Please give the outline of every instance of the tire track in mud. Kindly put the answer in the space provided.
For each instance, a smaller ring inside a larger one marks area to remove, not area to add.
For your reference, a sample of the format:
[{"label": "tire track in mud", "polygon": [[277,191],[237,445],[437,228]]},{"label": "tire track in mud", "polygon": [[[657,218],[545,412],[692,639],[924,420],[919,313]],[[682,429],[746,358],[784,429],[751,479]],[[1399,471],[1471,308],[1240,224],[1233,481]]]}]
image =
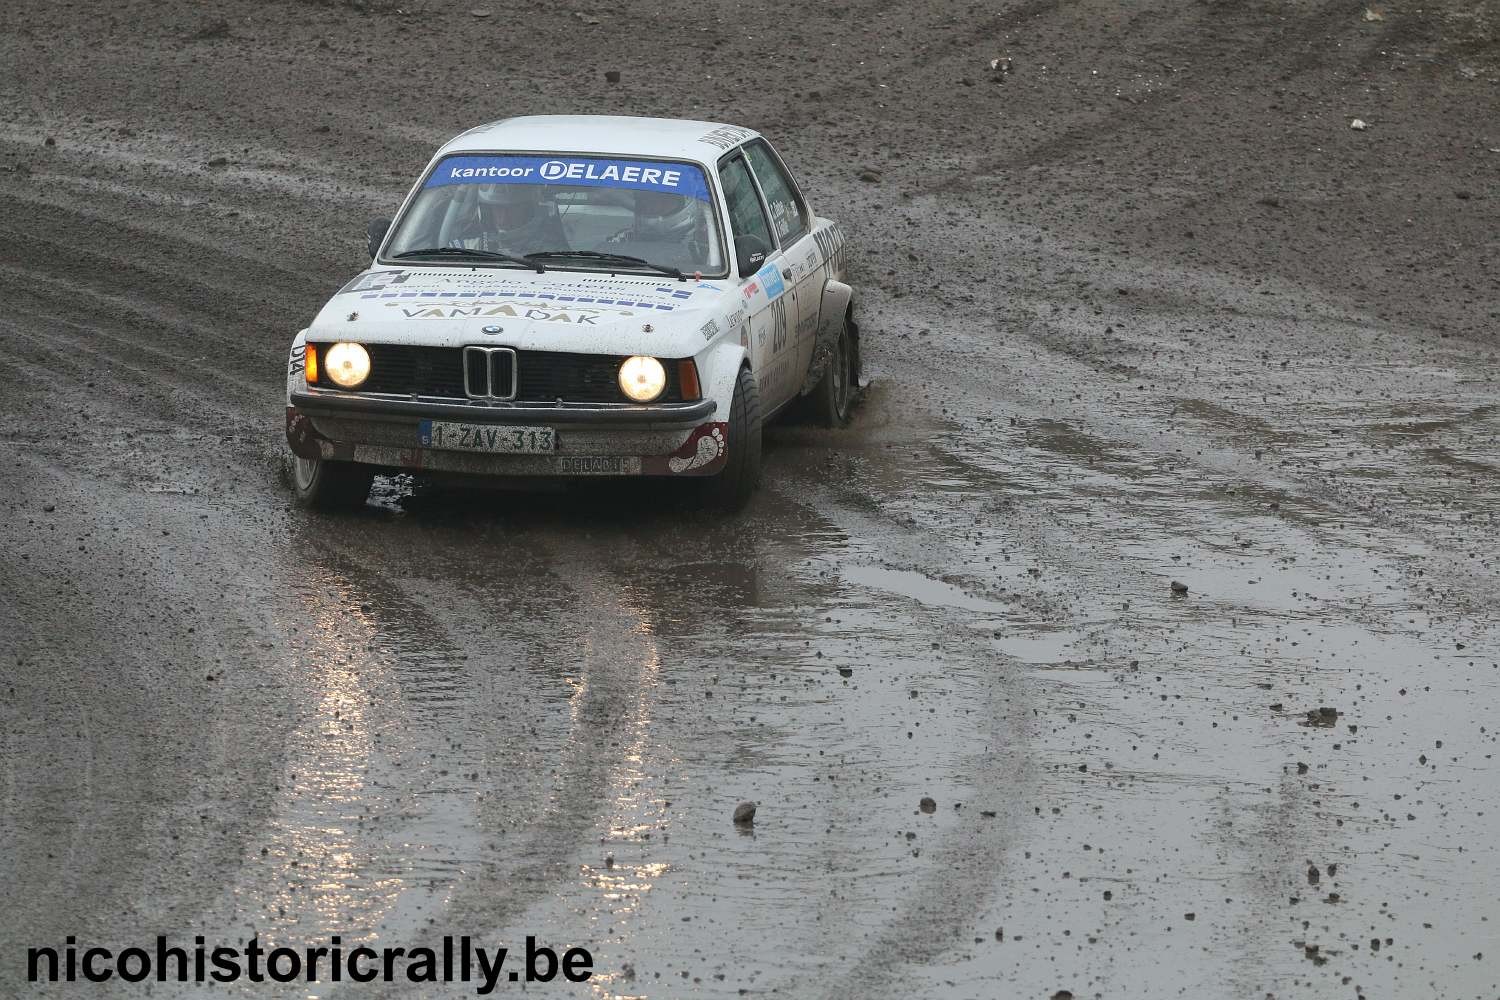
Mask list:
[{"label": "tire track in mud", "polygon": [[[998,861],[999,835],[1009,820],[985,818],[976,802],[1025,774],[1024,751],[1014,742],[1024,711],[1014,689],[968,658],[986,653],[983,642],[961,638],[971,625],[960,618],[937,626],[930,619],[933,609],[883,601],[878,639],[820,626],[819,658],[827,650],[836,662],[855,662],[872,694],[830,693],[798,706],[770,733],[767,747],[726,752],[745,737],[706,719],[692,725],[687,746],[701,749],[676,752],[686,786],[671,797],[717,799],[717,816],[698,804],[673,808],[672,842],[688,841],[686,858],[679,851],[653,891],[636,903],[647,915],[672,900],[667,912],[688,912],[693,923],[668,939],[642,926],[634,950],[622,949],[621,955],[660,974],[680,961],[694,973],[695,988],[708,989],[706,972],[729,973],[724,987],[765,979],[756,989],[789,988],[785,968],[803,966],[806,956],[820,955],[819,977],[826,980],[831,969],[847,971],[847,983],[862,996],[899,961],[927,953],[914,940],[947,941],[946,933],[975,919],[986,908]],[[734,717],[754,723],[756,712],[784,716],[762,700],[758,689],[789,669],[811,684],[826,685],[831,663],[815,668],[800,655],[758,653],[743,641],[770,627],[761,644],[798,637],[798,628],[784,633],[763,616],[828,605],[845,587],[811,579],[796,563],[821,559],[785,536],[742,539],[708,546],[720,559],[747,560],[761,596],[750,601],[715,602],[704,607],[691,584],[640,572],[638,566],[658,566],[665,575],[693,531],[679,527],[612,550],[619,563],[620,578],[674,616],[657,629],[668,682],[696,684],[704,693],[727,697]],[[710,846],[733,801],[703,785],[716,776],[776,774],[826,741],[808,737],[821,713],[852,711],[879,728],[868,730],[837,725],[858,747],[851,760],[830,761],[826,795],[834,797],[817,808],[827,819],[804,821],[806,773],[788,772],[793,788],[772,784],[763,805],[765,850],[747,849],[749,858],[766,855],[752,870],[783,912],[776,929],[759,926],[755,943],[737,940],[730,955],[718,944],[718,963],[691,956],[711,955],[735,904],[704,909],[699,898],[733,891],[726,874],[747,878],[735,856],[746,852],[717,847],[695,864],[694,847]],[[951,742],[973,749],[973,760],[945,762],[939,781],[903,774],[899,763],[911,750],[900,732],[887,730],[888,745],[876,734],[892,706],[878,688],[885,684],[919,687],[956,715],[973,716],[977,733],[965,728]],[[799,467],[774,462],[767,493],[755,506],[754,523],[788,523],[791,510],[805,506],[807,522],[796,530],[819,536],[889,538],[890,530],[835,504],[805,503],[820,491]],[[878,859],[860,855],[861,829],[916,812],[917,790],[900,806],[879,795],[882,784],[915,785],[953,801],[946,786],[958,773],[959,794],[973,806],[954,828],[923,832],[920,863],[907,857],[910,844],[881,851]],[[940,664],[918,664],[898,652],[907,636],[959,634],[956,663],[945,648]],[[905,903],[893,917],[877,901],[898,885]],[[671,664],[701,662],[714,676],[707,682]],[[961,856],[970,880],[955,892],[950,872]],[[725,874],[704,862],[715,856],[731,867]],[[931,547],[934,537],[923,532],[913,548]],[[739,688],[723,689],[738,674]]]}]

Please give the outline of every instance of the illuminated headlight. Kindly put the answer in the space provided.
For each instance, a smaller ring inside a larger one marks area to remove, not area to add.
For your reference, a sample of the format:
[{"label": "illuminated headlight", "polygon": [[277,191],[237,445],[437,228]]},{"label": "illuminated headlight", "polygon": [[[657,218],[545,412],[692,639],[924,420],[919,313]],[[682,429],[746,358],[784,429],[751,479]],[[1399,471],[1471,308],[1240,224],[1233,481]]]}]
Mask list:
[{"label": "illuminated headlight", "polygon": [[662,394],[666,386],[666,373],[664,367],[655,357],[635,356],[627,359],[621,365],[618,380],[621,389],[627,397],[636,402],[643,403],[651,402]]},{"label": "illuminated headlight", "polygon": [[328,377],[338,386],[347,389],[353,389],[362,384],[370,374],[371,362],[369,355],[365,348],[358,343],[340,342],[328,347],[322,359],[322,366]]}]

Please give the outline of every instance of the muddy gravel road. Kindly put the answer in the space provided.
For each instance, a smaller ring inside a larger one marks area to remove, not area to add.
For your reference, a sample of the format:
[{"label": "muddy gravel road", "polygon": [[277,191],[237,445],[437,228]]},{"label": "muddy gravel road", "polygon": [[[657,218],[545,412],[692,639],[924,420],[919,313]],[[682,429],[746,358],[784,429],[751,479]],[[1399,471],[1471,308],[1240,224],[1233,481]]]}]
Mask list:
[{"label": "muddy gravel road", "polygon": [[[688,13],[518,0],[447,3],[27,3],[0,18],[0,996],[192,996],[200,986],[26,983],[26,947],[155,941],[424,944],[444,934],[589,948],[594,978],[526,987],[540,996],[883,998],[1488,998],[1500,997],[1500,774],[1495,761],[1500,694],[1500,4],[1131,0],[699,5]],[[386,479],[358,516],[297,511],[280,476],[284,357],[291,337],[362,264],[364,221],[390,212],[438,143],[467,126],[516,113],[595,111],[740,121],[778,142],[818,212],[845,223],[871,382],[847,431],[782,426],[768,433],[765,487],[738,520],[686,512],[653,492],[593,488],[559,496],[426,493]],[[240,983],[214,990],[237,997],[469,996],[473,986]],[[753,829],[730,822],[745,799],[759,804]]]}]

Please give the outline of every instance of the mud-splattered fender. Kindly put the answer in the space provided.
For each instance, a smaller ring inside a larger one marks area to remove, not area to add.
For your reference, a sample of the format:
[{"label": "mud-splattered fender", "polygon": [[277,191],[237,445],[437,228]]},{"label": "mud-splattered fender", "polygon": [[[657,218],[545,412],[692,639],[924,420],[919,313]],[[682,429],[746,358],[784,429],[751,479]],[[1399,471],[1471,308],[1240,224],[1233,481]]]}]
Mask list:
[{"label": "mud-splattered fender", "polygon": [[835,279],[825,281],[820,305],[818,327],[809,367],[800,390],[804,395],[812,390],[822,378],[850,306],[853,290],[851,286]]},{"label": "mud-splattered fender", "polygon": [[747,351],[736,334],[733,339],[727,337],[715,344],[709,346],[697,359],[700,381],[705,397],[713,399],[717,404],[715,419],[721,421],[729,421],[735,385],[740,367],[747,359]]}]

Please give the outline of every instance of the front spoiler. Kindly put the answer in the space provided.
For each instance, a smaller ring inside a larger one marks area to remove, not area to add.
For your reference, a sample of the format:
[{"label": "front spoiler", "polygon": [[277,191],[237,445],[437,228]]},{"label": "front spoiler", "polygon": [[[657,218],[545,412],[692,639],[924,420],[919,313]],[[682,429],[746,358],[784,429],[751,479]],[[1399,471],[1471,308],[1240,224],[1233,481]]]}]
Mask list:
[{"label": "front spoiler", "polygon": [[[558,421],[559,451],[546,455],[504,454],[424,448],[418,445],[418,421],[438,415],[430,410],[393,414],[343,407],[307,407],[317,413],[338,415],[315,417],[300,406],[286,406],[286,438],[293,453],[303,458],[359,463],[394,469],[502,477],[648,476],[706,476],[721,472],[727,460],[728,424],[701,420],[686,427],[636,422],[622,426],[599,421],[580,422]],[[496,409],[488,422],[497,423],[513,410]],[[477,422],[462,405],[446,408],[459,411],[469,423]],[[707,416],[713,413],[713,402],[706,407],[693,406]]]},{"label": "front spoiler", "polygon": [[587,424],[605,426],[627,425],[636,428],[688,428],[699,424],[716,412],[717,404],[710,398],[689,403],[633,404],[535,404],[483,405],[363,396],[355,394],[310,393],[293,391],[290,395],[290,404],[308,416],[356,417],[374,420],[444,419],[469,423],[522,424]]}]

